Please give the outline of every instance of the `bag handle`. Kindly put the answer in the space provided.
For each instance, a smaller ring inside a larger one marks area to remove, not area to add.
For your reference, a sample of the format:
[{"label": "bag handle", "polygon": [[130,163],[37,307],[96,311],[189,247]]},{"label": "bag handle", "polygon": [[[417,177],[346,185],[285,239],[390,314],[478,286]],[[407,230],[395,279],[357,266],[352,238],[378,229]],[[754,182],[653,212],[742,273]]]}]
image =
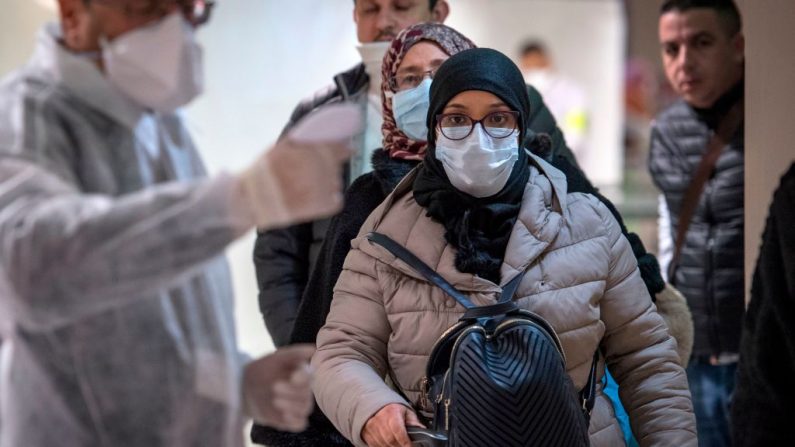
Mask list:
[{"label": "bag handle", "polygon": [[702,156],[701,160],[695,172],[685,193],[679,215],[677,230],[673,255],[668,270],[668,276],[669,282],[673,283],[676,269],[680,260],[686,235],[693,218],[706,182],[711,176],[715,166],[725,146],[730,140],[742,121],[744,110],[744,105],[742,99],[734,104],[721,121],[713,135],[709,140],[706,153]]},{"label": "bag handle", "polygon": [[393,255],[407,264],[433,284],[437,286],[468,310],[461,319],[474,319],[499,315],[519,309],[512,300],[524,275],[524,271],[516,276],[504,287],[497,304],[486,306],[476,306],[469,298],[459,291],[440,275],[410,251],[387,236],[376,232],[372,232],[367,235],[368,240],[387,249]]}]

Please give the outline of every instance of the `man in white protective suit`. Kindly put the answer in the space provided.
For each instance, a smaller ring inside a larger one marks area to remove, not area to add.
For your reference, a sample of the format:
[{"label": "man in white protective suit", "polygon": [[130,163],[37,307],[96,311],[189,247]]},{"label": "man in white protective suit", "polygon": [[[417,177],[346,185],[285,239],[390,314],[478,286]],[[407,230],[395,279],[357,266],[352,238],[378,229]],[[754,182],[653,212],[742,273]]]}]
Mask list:
[{"label": "man in white protective suit", "polygon": [[301,431],[313,404],[308,364],[312,347],[292,347],[252,361],[239,354],[235,339],[232,289],[223,249],[252,228],[275,228],[336,213],[341,205],[342,164],[350,155],[349,136],[357,132],[358,112],[339,109],[350,129],[285,139],[260,155],[245,172],[208,177],[177,110],[202,92],[202,54],[193,32],[208,19],[214,2],[199,0],[59,0],[60,21],[42,28],[31,62],[0,82],[0,330],[3,341],[0,359],[0,446],[138,447],[241,446],[245,418],[286,430]]}]

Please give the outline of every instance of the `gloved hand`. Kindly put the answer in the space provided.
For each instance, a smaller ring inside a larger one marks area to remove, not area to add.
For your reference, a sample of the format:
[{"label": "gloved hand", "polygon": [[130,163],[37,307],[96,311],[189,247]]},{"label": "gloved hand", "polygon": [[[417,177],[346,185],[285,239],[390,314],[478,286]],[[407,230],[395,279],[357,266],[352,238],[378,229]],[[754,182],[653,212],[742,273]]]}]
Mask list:
[{"label": "gloved hand", "polygon": [[242,386],[244,410],[247,416],[251,417],[257,423],[285,431],[298,432],[305,430],[308,424],[308,418],[314,406],[314,400],[311,388],[312,374],[309,365],[309,361],[315,350],[314,345],[294,345],[279,349],[273,353],[251,362],[244,368]]},{"label": "gloved hand", "polygon": [[362,118],[358,105],[344,104],[325,107],[313,113],[296,125],[288,135],[263,154],[245,171],[239,177],[242,194],[257,227],[261,229],[271,229],[328,216],[338,212],[342,206],[342,171],[345,163],[353,153],[350,147],[351,138],[361,130]]}]

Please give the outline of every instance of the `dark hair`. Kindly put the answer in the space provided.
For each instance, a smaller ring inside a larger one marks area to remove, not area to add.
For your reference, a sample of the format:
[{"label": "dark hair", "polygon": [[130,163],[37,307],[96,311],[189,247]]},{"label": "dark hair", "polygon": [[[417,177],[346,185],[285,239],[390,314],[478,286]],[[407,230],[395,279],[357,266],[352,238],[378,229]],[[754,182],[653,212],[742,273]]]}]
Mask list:
[{"label": "dark hair", "polygon": [[725,30],[729,36],[734,36],[742,30],[742,19],[738,7],[733,0],[665,0],[661,7],[660,15],[673,11],[684,12],[691,9],[702,8],[711,9],[715,11]]},{"label": "dark hair", "polygon": [[[429,9],[432,10],[433,10],[438,2],[438,0],[429,0]],[[354,4],[356,3],[356,0],[353,0]]]},{"label": "dark hair", "polygon": [[547,55],[547,50],[545,45],[542,41],[533,39],[535,40],[528,40],[521,46],[520,53],[522,57],[532,53],[538,53],[542,55]]}]

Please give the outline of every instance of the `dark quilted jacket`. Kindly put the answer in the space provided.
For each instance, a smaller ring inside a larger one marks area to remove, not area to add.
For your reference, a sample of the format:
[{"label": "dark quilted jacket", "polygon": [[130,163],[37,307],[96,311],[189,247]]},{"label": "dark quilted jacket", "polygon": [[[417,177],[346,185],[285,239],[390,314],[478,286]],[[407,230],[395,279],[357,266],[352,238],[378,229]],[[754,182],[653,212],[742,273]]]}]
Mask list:
[{"label": "dark quilted jacket", "polygon": [[[704,356],[738,352],[744,303],[744,138],[741,125],[719,158],[711,177],[707,182],[686,236],[679,265],[671,281],[684,294],[692,311],[695,333],[693,356]],[[720,117],[743,94],[741,85],[720,100],[712,110],[704,111],[694,109],[681,100],[660,114],[653,127],[649,166],[654,182],[663,193],[671,216],[671,239],[675,239],[684,195]]]}]

